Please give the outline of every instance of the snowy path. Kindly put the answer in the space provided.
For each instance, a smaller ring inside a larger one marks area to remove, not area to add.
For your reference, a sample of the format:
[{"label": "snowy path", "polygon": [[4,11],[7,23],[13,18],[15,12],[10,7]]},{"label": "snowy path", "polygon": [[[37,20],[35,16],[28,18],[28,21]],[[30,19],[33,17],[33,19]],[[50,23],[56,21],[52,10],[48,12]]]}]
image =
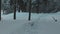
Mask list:
[{"label": "snowy path", "polygon": [[[44,13],[40,14],[33,14],[32,12],[32,18],[31,19],[33,20],[29,21],[28,20],[28,13],[17,13],[17,19],[15,20],[13,20],[13,13],[8,15],[2,15],[2,21],[0,21],[0,34],[60,34],[60,13],[58,12],[59,13],[51,14],[42,14]],[[55,20],[51,17],[53,17],[58,20],[57,21],[56,23]],[[30,25],[33,24],[33,26]],[[4,16],[4,17],[3,18],[3,16]]]}]

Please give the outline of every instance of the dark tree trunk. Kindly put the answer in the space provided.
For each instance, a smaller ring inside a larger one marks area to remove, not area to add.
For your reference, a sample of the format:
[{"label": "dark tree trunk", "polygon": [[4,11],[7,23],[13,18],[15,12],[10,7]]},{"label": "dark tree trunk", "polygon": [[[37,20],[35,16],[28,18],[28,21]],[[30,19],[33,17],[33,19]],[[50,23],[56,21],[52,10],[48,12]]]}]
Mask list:
[{"label": "dark tree trunk", "polygon": [[1,0],[0,1],[0,22],[1,20]]},{"label": "dark tree trunk", "polygon": [[16,18],[16,0],[15,0],[14,5],[14,21]]},{"label": "dark tree trunk", "polygon": [[18,12],[20,12],[20,4],[18,7]]},{"label": "dark tree trunk", "polygon": [[16,18],[16,6],[14,6],[14,21]]},{"label": "dark tree trunk", "polygon": [[29,3],[29,17],[28,19],[30,22],[31,18],[31,1],[33,0],[30,0]]}]

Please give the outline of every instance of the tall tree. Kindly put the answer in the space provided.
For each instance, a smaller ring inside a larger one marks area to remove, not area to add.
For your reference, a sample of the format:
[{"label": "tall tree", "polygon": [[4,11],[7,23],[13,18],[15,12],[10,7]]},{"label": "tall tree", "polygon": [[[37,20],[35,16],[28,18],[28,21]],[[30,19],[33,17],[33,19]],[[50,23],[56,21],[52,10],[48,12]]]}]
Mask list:
[{"label": "tall tree", "polygon": [[31,18],[31,7],[32,5],[31,4],[32,0],[29,0],[29,17],[28,19],[30,22]]},{"label": "tall tree", "polygon": [[36,0],[37,4],[36,9],[37,9],[37,13],[39,13],[39,9],[40,1],[38,0]]},{"label": "tall tree", "polygon": [[14,0],[14,21],[16,18],[16,0]]},{"label": "tall tree", "polygon": [[0,21],[1,19],[1,0],[0,1]]}]

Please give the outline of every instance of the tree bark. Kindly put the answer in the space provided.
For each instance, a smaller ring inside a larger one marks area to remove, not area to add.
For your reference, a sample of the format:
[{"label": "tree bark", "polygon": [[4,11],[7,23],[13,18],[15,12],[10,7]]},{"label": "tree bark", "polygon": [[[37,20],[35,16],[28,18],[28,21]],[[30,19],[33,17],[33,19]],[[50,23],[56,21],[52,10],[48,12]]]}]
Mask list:
[{"label": "tree bark", "polygon": [[0,1],[0,22],[1,20],[1,0]]},{"label": "tree bark", "polygon": [[14,21],[16,18],[16,0],[15,0],[14,5]]},{"label": "tree bark", "polygon": [[30,22],[31,18],[31,1],[33,0],[30,0],[29,3],[29,17],[28,19]]}]

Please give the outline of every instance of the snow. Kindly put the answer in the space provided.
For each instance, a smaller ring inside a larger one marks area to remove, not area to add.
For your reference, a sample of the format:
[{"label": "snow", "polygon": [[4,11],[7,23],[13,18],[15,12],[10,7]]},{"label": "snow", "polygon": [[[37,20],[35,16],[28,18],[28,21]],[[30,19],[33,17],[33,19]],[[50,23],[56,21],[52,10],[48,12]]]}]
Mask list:
[{"label": "snow", "polygon": [[[13,13],[7,15],[3,15],[2,13],[2,20],[0,22],[0,34],[60,34],[60,12],[54,13],[49,13],[51,14],[46,13],[42,13],[38,14],[34,13],[31,14],[31,21],[28,21],[28,16],[29,14],[25,12],[21,13],[23,12],[20,13],[16,12],[16,20],[13,19]],[[58,21],[55,21],[56,20]]]}]

